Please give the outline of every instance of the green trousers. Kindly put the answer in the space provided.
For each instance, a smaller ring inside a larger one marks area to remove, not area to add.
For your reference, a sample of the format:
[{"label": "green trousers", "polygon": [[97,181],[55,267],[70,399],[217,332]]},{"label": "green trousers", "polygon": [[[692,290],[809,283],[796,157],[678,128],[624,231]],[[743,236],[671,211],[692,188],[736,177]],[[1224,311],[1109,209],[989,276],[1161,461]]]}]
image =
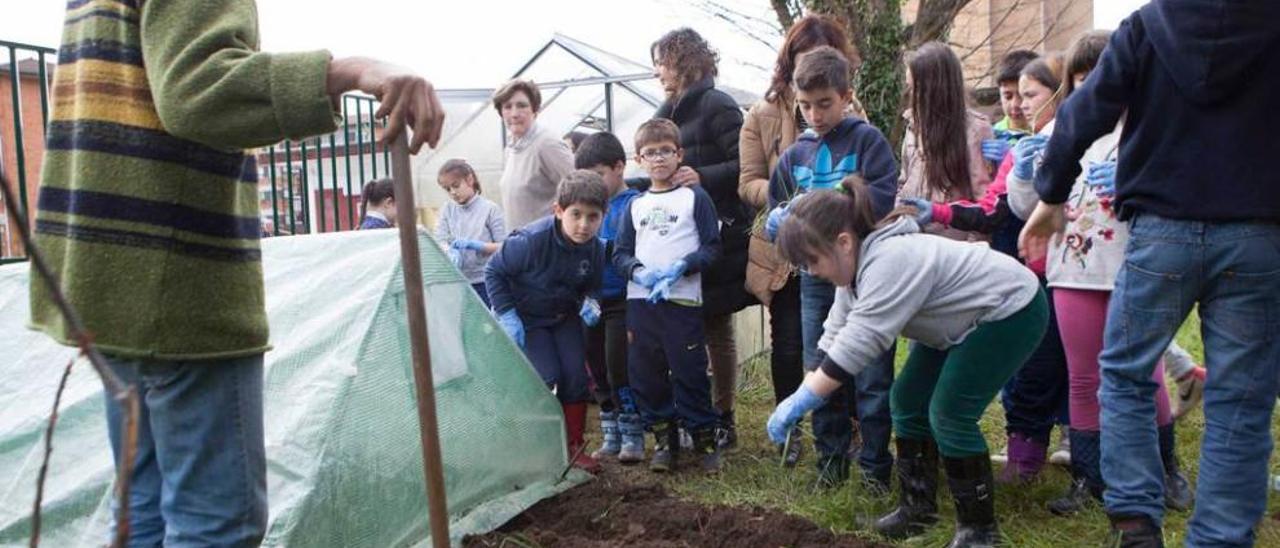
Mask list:
[{"label": "green trousers", "polygon": [[1049,310],[1044,290],[1039,290],[1035,298],[1020,311],[1005,319],[980,325],[960,344],[943,351],[913,343],[906,363],[896,378],[891,391],[891,406],[894,431],[899,438],[918,440],[934,438],[943,457],[962,458],[986,453],[988,449],[978,425],[979,420],[992,400],[1038,346],[1047,326]]}]

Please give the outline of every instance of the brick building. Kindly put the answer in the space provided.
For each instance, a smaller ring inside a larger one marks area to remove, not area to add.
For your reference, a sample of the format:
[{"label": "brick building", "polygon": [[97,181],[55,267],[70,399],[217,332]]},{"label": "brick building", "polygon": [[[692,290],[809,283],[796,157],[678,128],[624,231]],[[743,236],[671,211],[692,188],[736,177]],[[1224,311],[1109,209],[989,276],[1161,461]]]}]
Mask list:
[{"label": "brick building", "polygon": [[[39,64],[34,58],[18,61],[18,96],[19,108],[15,109],[13,103],[12,69],[10,63],[0,64],[0,124],[0,167],[16,196],[19,185],[19,156],[17,146],[18,139],[15,135],[15,113],[19,114],[22,128],[22,167],[29,207],[35,207],[40,170],[44,151],[44,120],[42,108]],[[20,256],[24,255],[18,236],[11,228],[12,221],[0,206],[0,258]],[[54,63],[47,63],[45,74],[51,83]]]}]

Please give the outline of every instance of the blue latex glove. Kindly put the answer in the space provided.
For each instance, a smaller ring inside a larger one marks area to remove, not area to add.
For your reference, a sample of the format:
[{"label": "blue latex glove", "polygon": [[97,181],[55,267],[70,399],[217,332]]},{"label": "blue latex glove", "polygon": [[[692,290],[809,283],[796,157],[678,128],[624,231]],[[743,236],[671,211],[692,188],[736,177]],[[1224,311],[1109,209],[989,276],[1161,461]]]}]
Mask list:
[{"label": "blue latex glove", "polygon": [[461,269],[462,265],[462,257],[460,251],[456,249],[452,249],[447,250],[446,254],[451,263],[457,268]]},{"label": "blue latex glove", "polygon": [[632,280],[643,287],[652,288],[658,282],[661,277],[661,273],[656,269],[652,269],[645,267],[641,267],[634,270],[632,276]]},{"label": "blue latex glove", "polygon": [[670,290],[674,280],[670,278],[663,277],[655,283],[647,300],[652,304],[656,304],[661,301],[668,300],[670,295]]},{"label": "blue latex glove", "polygon": [[477,240],[461,239],[455,239],[450,245],[451,248],[457,250],[463,250],[482,251],[484,248],[484,243]]},{"label": "blue latex glove", "polygon": [[903,204],[915,207],[918,211],[915,217],[916,222],[922,227],[932,222],[933,209],[933,205],[931,201],[921,198],[903,198],[899,201]]},{"label": "blue latex glove", "polygon": [[583,321],[588,326],[593,326],[597,325],[601,317],[601,309],[599,303],[593,298],[585,298],[579,314]]},{"label": "blue latex glove", "polygon": [[1013,173],[1019,178],[1025,180],[1030,180],[1034,178],[1035,168],[1035,161],[1038,155],[1044,148],[1048,140],[1048,135],[1034,135],[1021,140],[1013,147],[1014,161]]},{"label": "blue latex glove", "polygon": [[504,330],[520,348],[524,349],[525,343],[525,332],[522,322],[514,308],[503,313],[498,316],[498,321]]},{"label": "blue latex glove", "polygon": [[784,202],[771,210],[767,216],[764,229],[766,237],[770,242],[774,241],[781,226],[789,214],[789,203]]},{"label": "blue latex glove", "polygon": [[796,392],[778,404],[774,411],[768,419],[766,429],[771,440],[776,444],[781,444],[786,441],[787,433],[808,412],[819,407],[825,403],[825,399],[818,396],[803,383]]},{"label": "blue latex glove", "polygon": [[998,165],[1002,162],[1005,156],[1011,148],[1008,141],[997,136],[997,138],[984,140],[981,145],[982,154],[985,159]]},{"label": "blue latex glove", "polygon": [[674,262],[666,268],[661,271],[660,276],[663,279],[669,279],[672,284],[679,280],[684,274],[687,268],[687,262],[681,259]]},{"label": "blue latex glove", "polygon": [[1116,173],[1116,163],[1113,159],[1108,161],[1092,163],[1089,166],[1085,181],[1086,185],[1093,189],[1098,196],[1105,197],[1110,197],[1115,195]]}]

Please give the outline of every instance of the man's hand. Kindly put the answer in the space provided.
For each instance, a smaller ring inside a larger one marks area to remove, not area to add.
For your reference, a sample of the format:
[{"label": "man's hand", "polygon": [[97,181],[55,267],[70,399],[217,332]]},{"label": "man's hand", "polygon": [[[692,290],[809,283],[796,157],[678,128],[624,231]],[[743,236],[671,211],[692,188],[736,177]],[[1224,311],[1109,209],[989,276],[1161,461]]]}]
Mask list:
[{"label": "man's hand", "polygon": [[412,130],[412,138],[409,144],[410,152],[416,154],[424,143],[433,148],[438,145],[441,136],[445,113],[432,84],[408,69],[369,58],[344,58],[330,61],[327,88],[337,106],[342,94],[352,90],[358,90],[372,95],[380,101],[381,107],[374,114],[375,118],[388,117],[387,126],[380,139],[384,144],[392,142],[407,127]]}]

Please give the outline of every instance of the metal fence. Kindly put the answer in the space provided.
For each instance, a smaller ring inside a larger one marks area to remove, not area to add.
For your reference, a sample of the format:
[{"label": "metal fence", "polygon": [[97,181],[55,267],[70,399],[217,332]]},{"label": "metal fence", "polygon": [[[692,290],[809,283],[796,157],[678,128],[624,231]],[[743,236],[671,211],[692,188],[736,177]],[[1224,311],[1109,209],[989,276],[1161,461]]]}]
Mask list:
[{"label": "metal fence", "polygon": [[[0,129],[0,169],[5,170],[17,184],[18,208],[23,217],[30,218],[29,189],[34,190],[38,169],[31,169],[29,152],[42,156],[44,131],[49,121],[49,83],[52,76],[47,59],[57,56],[55,49],[0,40],[0,48],[7,54],[0,58],[0,62],[7,58],[7,82],[9,89],[10,111],[0,116],[13,118],[6,126],[11,126],[12,134]],[[26,259],[13,229],[16,219],[11,219],[4,208],[0,206],[0,264]],[[39,117],[38,137],[26,126],[35,121],[25,120],[29,111],[24,111],[24,103],[34,102],[32,95],[38,95]],[[9,172],[7,165],[13,165],[15,169]]]},{"label": "metal fence", "polygon": [[285,141],[257,153],[264,234],[269,236],[350,230],[358,226],[361,215],[358,203],[364,182],[390,176],[390,152],[377,140],[387,124],[372,117],[379,104],[373,97],[348,95],[342,99],[341,129],[333,133],[296,141]]},{"label": "metal fence", "polygon": [[[376,141],[387,124],[373,117],[379,105],[373,97],[346,94],[342,99],[340,128],[333,133],[297,141],[287,140],[256,152],[259,180],[260,213],[264,236],[328,232],[354,229],[360,222],[359,196],[364,182],[390,175],[390,152]],[[0,112],[6,126],[0,129],[0,167],[16,185],[19,212],[33,224],[31,212],[36,194],[44,149],[44,138],[50,115],[50,89],[57,49],[0,40],[0,84],[8,83],[8,112]],[[0,264],[27,260],[14,228],[17,219],[10,218],[0,206]],[[38,101],[38,114],[32,110]]]}]

